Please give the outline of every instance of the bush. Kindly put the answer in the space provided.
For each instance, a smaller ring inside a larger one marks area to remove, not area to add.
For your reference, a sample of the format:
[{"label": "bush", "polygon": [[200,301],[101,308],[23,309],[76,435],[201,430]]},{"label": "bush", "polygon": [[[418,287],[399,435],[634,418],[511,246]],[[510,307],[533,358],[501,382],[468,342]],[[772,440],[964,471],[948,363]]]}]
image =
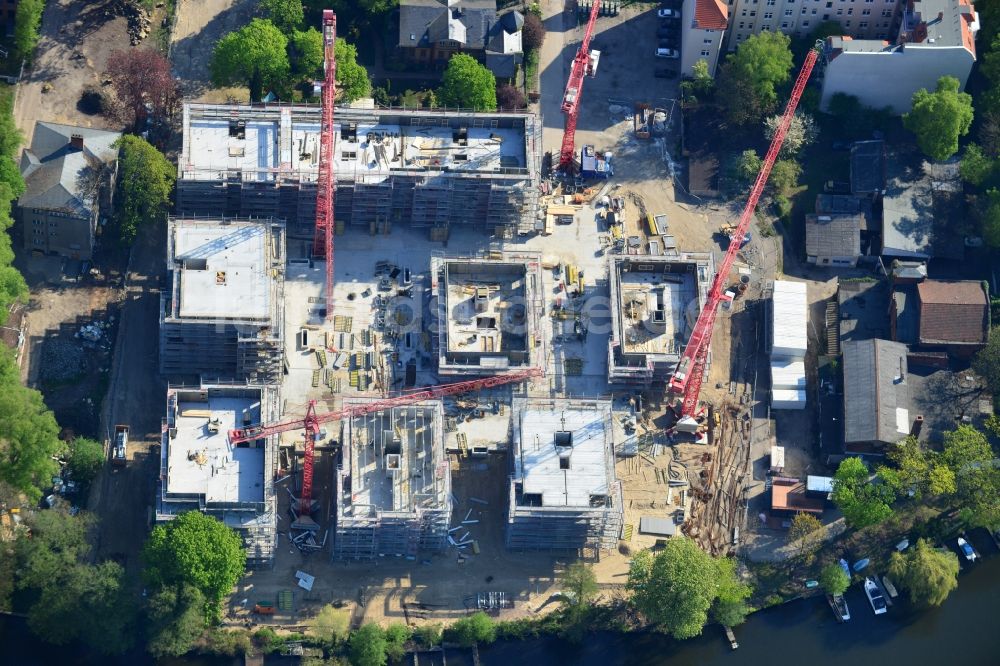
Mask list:
[{"label": "bush", "polygon": [[68,465],[73,479],[80,483],[88,483],[94,479],[102,467],[104,460],[104,450],[102,444],[92,439],[82,437],[78,437],[69,442],[69,458]]},{"label": "bush", "polygon": [[496,638],[497,628],[491,618],[481,611],[456,622],[445,630],[444,635],[445,640],[464,646],[471,646],[478,643],[492,643]]},{"label": "bush", "polygon": [[40,26],[45,4],[43,0],[21,0],[17,5],[15,17],[14,40],[14,48],[18,57],[31,61],[39,38],[38,30]]},{"label": "bush", "polygon": [[405,654],[405,644],[411,635],[411,631],[406,625],[399,623],[392,623],[384,632],[386,643],[385,653],[389,660],[393,662],[398,662],[402,660]]},{"label": "bush", "polygon": [[498,108],[504,110],[513,110],[522,109],[527,107],[527,102],[523,93],[517,88],[508,84],[498,87],[496,95]]},{"label": "bush", "polygon": [[432,623],[419,626],[414,629],[412,635],[413,639],[420,644],[427,647],[433,647],[440,644],[442,640],[442,627],[440,623]]},{"label": "bush", "polygon": [[524,23],[522,29],[522,47],[525,52],[532,51],[540,48],[544,40],[546,34],[546,30],[540,17],[536,13],[529,12],[524,17]]},{"label": "bush", "polygon": [[332,645],[347,638],[350,624],[350,612],[346,609],[338,609],[331,605],[324,606],[310,624],[310,635],[322,643]]},{"label": "bush", "polygon": [[201,651],[206,653],[224,656],[233,656],[245,654],[252,654],[252,646],[250,636],[247,632],[239,630],[211,629],[206,636]]}]

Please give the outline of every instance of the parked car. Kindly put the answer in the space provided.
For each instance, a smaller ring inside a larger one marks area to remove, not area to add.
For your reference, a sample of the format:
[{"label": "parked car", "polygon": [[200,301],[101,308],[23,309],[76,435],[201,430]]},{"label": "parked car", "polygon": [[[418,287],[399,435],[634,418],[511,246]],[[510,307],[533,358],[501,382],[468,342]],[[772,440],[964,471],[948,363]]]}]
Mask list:
[{"label": "parked car", "polygon": [[654,71],[655,78],[664,78],[669,79],[676,78],[678,74],[677,71],[666,68],[656,68]]},{"label": "parked car", "polygon": [[662,8],[657,11],[657,16],[662,19],[662,18],[679,19],[680,17],[680,13],[678,10],[669,8]]},{"label": "parked car", "polygon": [[676,49],[666,48],[657,48],[655,53],[656,57],[662,58],[675,59],[679,58],[679,53]]}]

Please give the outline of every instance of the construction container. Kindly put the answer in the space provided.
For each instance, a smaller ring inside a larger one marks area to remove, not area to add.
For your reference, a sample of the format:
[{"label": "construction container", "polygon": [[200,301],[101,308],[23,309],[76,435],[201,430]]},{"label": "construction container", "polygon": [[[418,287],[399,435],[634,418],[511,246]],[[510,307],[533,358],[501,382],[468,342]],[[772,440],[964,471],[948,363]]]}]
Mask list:
[{"label": "construction container", "polygon": [[775,410],[801,410],[805,408],[806,404],[806,391],[802,390],[786,389],[778,389],[772,391],[771,408]]},{"label": "construction container", "polygon": [[785,281],[774,281],[771,314],[771,360],[803,360],[807,350],[808,304],[805,283]]}]

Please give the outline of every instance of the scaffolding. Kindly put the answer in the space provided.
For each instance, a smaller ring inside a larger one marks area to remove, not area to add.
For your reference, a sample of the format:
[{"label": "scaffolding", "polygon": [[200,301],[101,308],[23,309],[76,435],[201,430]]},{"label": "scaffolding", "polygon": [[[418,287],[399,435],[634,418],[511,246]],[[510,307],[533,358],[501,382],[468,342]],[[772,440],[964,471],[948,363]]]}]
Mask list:
[{"label": "scaffolding", "polygon": [[682,253],[675,256],[629,255],[614,256],[610,263],[609,281],[612,319],[612,331],[608,348],[609,383],[649,386],[656,381],[666,381],[672,374],[679,360],[691,328],[699,313],[714,275],[714,265],[711,253]]},{"label": "scaffolding", "polygon": [[[527,113],[337,108],[335,125],[335,219],[373,231],[397,224],[424,227],[476,226],[505,237],[532,227],[538,204],[540,121]],[[177,213],[234,216],[282,216],[287,220],[289,237],[312,238],[315,214],[320,106],[214,105],[186,103],[183,109],[183,146],[178,166]]]},{"label": "scaffolding", "polygon": [[380,556],[416,557],[419,552],[439,551],[445,547],[452,506],[450,472],[444,449],[442,425],[443,408],[440,401],[428,401],[350,418],[342,422],[343,464],[337,471],[336,487],[337,509],[332,553],[333,559],[369,559]]},{"label": "scaffolding", "polygon": [[171,217],[168,223],[167,263],[169,272],[169,288],[161,292],[159,339],[160,351],[160,372],[169,377],[194,376],[218,377],[267,384],[280,381],[284,348],[284,294],[285,230],[283,222],[273,219],[185,218]]},{"label": "scaffolding", "polygon": [[512,550],[550,550],[576,552],[586,548],[610,550],[615,548],[623,528],[623,500],[622,487],[615,474],[610,401],[592,400],[547,400],[515,398],[513,404],[509,489],[506,523],[506,546]]},{"label": "scaffolding", "polygon": [[[170,386],[167,392],[167,411],[162,423],[161,459],[157,490],[155,519],[157,523],[168,522],[185,511],[198,510],[215,517],[239,533],[246,551],[248,566],[252,568],[270,567],[273,563],[277,541],[275,480],[278,470],[278,437],[268,437],[236,450],[225,441],[228,426],[262,418],[268,420],[277,418],[279,411],[279,393],[275,386],[236,384],[203,384],[196,387]],[[238,463],[228,482],[220,480],[224,468]]]}]

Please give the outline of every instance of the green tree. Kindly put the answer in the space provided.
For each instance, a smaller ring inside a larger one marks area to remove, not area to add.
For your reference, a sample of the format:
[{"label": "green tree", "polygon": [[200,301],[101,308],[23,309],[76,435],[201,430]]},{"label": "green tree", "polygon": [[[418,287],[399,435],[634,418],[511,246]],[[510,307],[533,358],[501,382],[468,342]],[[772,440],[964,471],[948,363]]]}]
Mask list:
[{"label": "green tree", "polygon": [[260,0],[260,8],[266,17],[286,35],[291,36],[302,25],[304,18],[304,10],[301,0]]},{"label": "green tree", "polygon": [[127,243],[133,242],[140,230],[165,221],[177,170],[163,154],[141,137],[125,134],[117,142],[119,149],[119,181],[117,195],[119,209],[118,222],[122,240]]},{"label": "green tree", "polygon": [[204,595],[196,588],[190,585],[181,584],[163,587],[149,596],[145,610],[147,639],[146,648],[155,658],[170,657],[178,657],[188,652],[206,627]]},{"label": "green tree", "polygon": [[350,627],[350,612],[343,608],[337,608],[332,605],[325,605],[310,623],[310,634],[322,642],[332,645],[342,640],[348,636]]},{"label": "green tree", "polygon": [[574,562],[568,566],[561,576],[561,581],[564,591],[569,593],[572,605],[587,606],[598,590],[596,578],[592,569],[582,562]]},{"label": "green tree", "polygon": [[336,78],[338,94],[342,100],[349,102],[369,95],[371,91],[371,84],[366,69],[357,62],[357,48],[339,37],[335,43]]},{"label": "green tree", "polygon": [[843,594],[850,584],[850,578],[843,568],[835,563],[826,566],[820,571],[819,582],[823,590],[829,594],[834,595]]},{"label": "green tree", "polygon": [[793,63],[789,37],[778,31],[755,34],[740,45],[736,52],[728,56],[720,74],[720,81],[717,87],[717,98],[726,110],[729,121],[735,124],[745,124],[758,121],[776,107],[778,99],[776,87],[788,81]]},{"label": "green tree", "polygon": [[477,612],[454,623],[444,630],[444,639],[465,646],[469,646],[479,643],[485,644],[492,643],[496,637],[496,627],[491,618],[482,612]]},{"label": "green tree", "polygon": [[903,116],[904,126],[916,135],[918,146],[929,158],[939,161],[947,159],[957,152],[959,138],[967,134],[971,126],[973,118],[972,98],[968,93],[959,92],[961,86],[957,78],[945,76],[938,80],[936,90],[932,93],[925,89],[918,90],[913,96],[911,111]]},{"label": "green tree", "polygon": [[412,633],[406,625],[397,622],[389,625],[384,632],[386,643],[386,647],[385,651],[389,661],[394,662],[400,662],[405,655],[405,644],[409,639]]},{"label": "green tree", "polygon": [[95,440],[83,437],[75,437],[69,444],[69,451],[68,466],[72,474],[73,479],[82,483],[88,483],[94,479],[103,465],[105,457],[104,449],[101,443]]},{"label": "green tree", "polygon": [[285,85],[290,69],[287,54],[287,40],[284,34],[268,19],[256,19],[238,31],[228,33],[219,40],[214,49],[210,65],[213,83],[217,86],[236,85],[248,85],[251,103],[261,100],[264,88],[280,88]]},{"label": "green tree", "polygon": [[1000,325],[994,325],[990,332],[987,345],[975,355],[972,365],[973,369],[985,382],[990,391],[995,395],[1000,395]]},{"label": "green tree", "polygon": [[928,541],[920,538],[915,545],[904,553],[893,552],[888,571],[909,593],[911,601],[918,606],[939,606],[957,586],[957,578],[959,571],[959,560],[955,554],[947,550],[934,548]]},{"label": "green tree", "polygon": [[683,537],[669,539],[665,548],[654,555],[649,551],[642,551],[633,558],[626,587],[632,594],[631,604],[652,623],[658,625],[679,640],[699,635],[708,618],[708,612],[717,598],[722,598],[721,593],[725,592],[724,604],[728,604],[743,598],[744,589],[734,580],[731,560],[713,560],[691,540]]},{"label": "green tree", "polygon": [[439,645],[442,640],[442,627],[440,623],[430,623],[417,626],[413,630],[413,638],[420,644],[427,647],[433,647]]},{"label": "green tree", "polygon": [[24,492],[33,502],[41,498],[41,490],[49,485],[52,476],[58,472],[58,464],[52,459],[64,450],[65,444],[58,438],[59,428],[53,415],[44,404],[42,396],[38,391],[26,387],[20,383],[20,371],[13,358],[13,351],[0,344],[0,479],[19,491]]},{"label": "green tree", "polygon": [[362,626],[356,631],[352,633],[348,642],[348,652],[350,661],[353,666],[385,666],[387,659],[387,642],[385,633],[378,625],[369,623]]},{"label": "green tree", "polygon": [[740,179],[750,181],[755,180],[763,164],[763,161],[755,150],[751,149],[746,149],[740,155],[737,160],[736,167],[737,175]]},{"label": "green tree", "polygon": [[955,475],[956,485],[964,520],[974,526],[982,526],[994,529],[1000,527],[1000,470],[994,464],[994,455],[986,436],[970,425],[961,425],[956,430],[945,433],[942,459]]},{"label": "green tree", "polygon": [[146,565],[145,576],[148,582],[153,585],[191,584],[202,592],[210,604],[216,604],[229,594],[245,570],[246,556],[240,535],[217,519],[197,511],[187,511],[168,523],[156,526],[148,538],[143,551],[143,559]]},{"label": "green tree", "polygon": [[810,560],[819,546],[822,535],[822,523],[813,515],[806,513],[799,513],[794,516],[788,535],[788,541],[794,544],[800,557]]},{"label": "green tree", "polygon": [[[990,188],[985,194],[985,208],[982,212],[982,235],[985,242],[991,248],[1000,248],[1000,192],[995,188]],[[1000,375],[1000,370],[996,369],[990,372],[985,372],[981,367],[977,372],[989,381],[991,376]],[[1000,384],[990,384],[995,395],[998,389],[992,386],[1000,386]]]},{"label": "green tree", "polygon": [[307,31],[294,31],[289,37],[288,51],[292,74],[299,79],[321,78],[324,61],[324,49],[322,35],[316,28],[310,27]]},{"label": "green tree", "polygon": [[960,174],[964,180],[977,187],[981,185],[990,177],[994,170],[996,165],[996,161],[986,155],[982,148],[978,144],[972,143],[967,146],[960,165]]},{"label": "green tree", "polygon": [[15,545],[17,587],[34,591],[33,600],[28,609],[28,624],[31,630],[48,642],[60,645],[79,640],[91,648],[107,654],[121,653],[131,645],[131,630],[134,609],[123,586],[124,570],[115,562],[104,562],[94,565],[86,563],[90,550],[85,534],[94,523],[91,515],[82,513],[74,517],[59,509],[32,513],[27,520],[31,536],[21,535]]},{"label": "green tree", "polygon": [[953,494],[956,490],[954,473],[935,452],[925,450],[917,438],[910,435],[887,450],[887,458],[896,465],[895,469],[879,468],[879,477],[887,481],[898,495],[906,494],[912,492],[916,500],[928,494],[932,496]]},{"label": "green tree", "polygon": [[496,92],[496,83],[494,74],[468,54],[456,54],[451,57],[444,75],[437,96],[442,106],[467,108],[479,111],[489,111],[497,109]]},{"label": "green tree", "polygon": [[45,4],[44,0],[24,0],[17,3],[15,14],[15,23],[13,41],[16,58],[32,61],[35,47],[39,39],[39,32]]},{"label": "green tree", "polygon": [[727,558],[714,560],[719,570],[718,577],[719,582],[718,595],[712,607],[712,615],[715,621],[724,626],[732,627],[743,623],[750,610],[746,602],[753,592],[749,585],[740,581],[736,575],[734,560]]},{"label": "green tree", "polygon": [[798,162],[788,159],[778,159],[773,166],[768,181],[769,185],[776,193],[787,196],[791,191],[797,187],[800,174],[801,176],[802,169]]},{"label": "green tree", "polygon": [[852,527],[859,528],[882,522],[892,514],[891,502],[895,499],[893,491],[888,484],[870,481],[868,470],[859,458],[849,457],[841,462],[833,478],[833,489],[832,498],[834,502],[843,513],[847,524]]}]

